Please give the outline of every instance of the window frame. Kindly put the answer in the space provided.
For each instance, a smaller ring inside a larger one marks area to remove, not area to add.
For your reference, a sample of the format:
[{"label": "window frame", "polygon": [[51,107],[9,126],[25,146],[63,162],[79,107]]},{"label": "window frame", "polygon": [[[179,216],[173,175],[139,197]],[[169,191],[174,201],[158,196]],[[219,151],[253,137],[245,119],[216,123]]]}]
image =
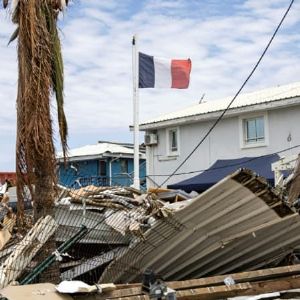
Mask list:
[{"label": "window frame", "polygon": [[[239,118],[239,122],[240,142],[240,146],[242,149],[245,148],[251,148],[267,146],[269,143],[269,131],[268,120],[268,116],[267,112],[262,112],[264,113],[256,113],[250,114],[240,117]],[[255,119],[259,119],[257,118],[261,118],[263,119],[264,133],[264,140],[258,141],[247,141],[247,135],[246,122]]]},{"label": "window frame", "polygon": [[[171,127],[166,129],[166,147],[167,151],[166,151],[168,156],[178,156],[180,152],[180,134],[179,127]],[[176,150],[172,150],[171,147],[172,140],[171,142],[170,137],[171,132],[175,132],[176,134],[177,149]]]},{"label": "window frame", "polygon": [[[98,176],[102,177],[106,177],[107,175],[107,161],[104,159],[99,159],[98,161],[99,165]],[[101,171],[105,171],[105,175],[104,172]],[[105,166],[104,168],[102,167]]]},{"label": "window frame", "polygon": [[[120,173],[123,174],[128,174],[129,172],[129,163],[127,158],[121,158],[119,163],[120,165]],[[124,166],[124,170],[123,168]]]}]

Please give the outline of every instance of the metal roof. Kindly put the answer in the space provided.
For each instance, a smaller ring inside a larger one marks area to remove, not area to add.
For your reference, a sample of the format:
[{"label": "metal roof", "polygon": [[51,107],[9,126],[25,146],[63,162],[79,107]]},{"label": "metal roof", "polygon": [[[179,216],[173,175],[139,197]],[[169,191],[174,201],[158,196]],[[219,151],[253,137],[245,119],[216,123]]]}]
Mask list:
[{"label": "metal roof", "polygon": [[[296,98],[300,96],[300,82],[296,82],[289,84],[265,89],[249,93],[241,94],[237,97],[233,103],[230,108],[231,111],[238,108],[254,106],[254,105],[269,104],[275,101],[278,105],[280,100],[291,99]],[[173,121],[188,117],[203,115],[209,114],[215,112],[223,111],[228,105],[233,98],[233,96],[222,99],[200,103],[186,108],[179,111],[173,112],[159,116],[159,117],[148,120],[140,124],[141,129],[146,129],[151,124],[158,124],[162,122],[169,121],[173,120]],[[285,103],[281,103],[281,105],[287,104],[285,100]],[[300,102],[299,98],[297,102]],[[276,106],[275,102],[273,106]]]},{"label": "metal roof", "polygon": [[300,216],[295,214],[282,204],[280,197],[261,179],[248,170],[240,170],[227,177],[196,198],[182,202],[182,208],[176,203],[177,210],[173,218],[163,219],[154,224],[145,234],[145,239],[132,243],[124,255],[112,262],[110,266],[105,270],[101,278],[101,282],[136,282],[140,280],[140,269],[150,268],[166,280],[174,280],[194,278],[205,275],[220,274],[254,268],[266,264],[272,260],[289,251],[295,246],[300,244],[300,237],[298,233],[300,228]]},{"label": "metal roof", "polygon": [[[133,156],[134,151],[133,148],[129,148],[124,146],[112,143],[105,142],[103,143],[99,143],[92,145],[87,145],[82,147],[76,148],[69,150],[68,154],[68,158],[72,160],[78,159],[82,159],[82,157],[90,157],[92,158],[102,156],[109,156],[112,154],[119,154],[125,156]],[[63,156],[62,153],[59,153],[58,156],[59,159],[62,159]],[[144,159],[144,154],[140,153],[140,154]]]}]

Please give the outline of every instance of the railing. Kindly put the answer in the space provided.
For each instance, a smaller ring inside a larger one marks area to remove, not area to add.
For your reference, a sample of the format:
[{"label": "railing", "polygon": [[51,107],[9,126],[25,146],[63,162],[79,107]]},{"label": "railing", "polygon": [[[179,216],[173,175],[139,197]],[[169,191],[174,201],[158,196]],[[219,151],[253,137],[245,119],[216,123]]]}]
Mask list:
[{"label": "railing", "polygon": [[[124,174],[119,174],[111,178],[104,176],[81,176],[74,180],[72,184],[64,184],[76,189],[82,187],[89,186],[87,185],[102,186],[130,186],[134,183],[133,182],[132,178],[128,175]],[[141,180],[141,189],[145,189],[145,180]]]},{"label": "railing", "polygon": [[85,186],[91,185],[100,186],[108,186],[110,182],[109,177],[101,176],[90,176],[88,177],[79,177],[77,181],[78,185]]}]

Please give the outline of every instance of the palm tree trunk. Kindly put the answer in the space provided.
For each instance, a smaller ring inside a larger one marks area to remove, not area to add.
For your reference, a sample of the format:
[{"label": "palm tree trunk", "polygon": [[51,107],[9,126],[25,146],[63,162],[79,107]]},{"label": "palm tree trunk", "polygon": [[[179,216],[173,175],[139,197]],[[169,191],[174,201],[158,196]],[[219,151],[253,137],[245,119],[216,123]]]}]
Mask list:
[{"label": "palm tree trunk", "polygon": [[[22,219],[26,186],[30,189],[31,198],[34,204],[34,217],[35,221],[41,217],[47,215],[53,215],[56,179],[56,172],[55,151],[52,136],[52,124],[50,108],[50,100],[52,84],[53,68],[53,56],[52,58],[53,40],[49,28],[56,18],[55,13],[52,8],[49,0],[21,0],[19,4],[18,20],[19,26],[19,40],[18,47],[19,69],[19,83],[17,103],[18,122],[17,127],[17,185],[19,200],[18,213],[22,225]],[[53,239],[46,243],[40,252],[37,258],[40,262],[53,253],[55,249],[55,240]],[[51,267],[45,271],[39,280],[55,282],[58,280],[59,271],[57,267]]]}]

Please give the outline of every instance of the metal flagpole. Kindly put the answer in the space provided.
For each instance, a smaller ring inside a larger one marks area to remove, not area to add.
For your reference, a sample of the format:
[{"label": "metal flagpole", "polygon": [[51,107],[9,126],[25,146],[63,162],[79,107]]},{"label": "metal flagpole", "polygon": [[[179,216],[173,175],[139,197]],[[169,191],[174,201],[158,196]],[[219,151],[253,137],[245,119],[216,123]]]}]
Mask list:
[{"label": "metal flagpole", "polygon": [[139,166],[139,60],[137,46],[137,35],[133,35],[132,46],[132,55],[133,77],[133,113],[134,135],[134,178],[133,182],[134,188],[139,189],[140,189]]}]

